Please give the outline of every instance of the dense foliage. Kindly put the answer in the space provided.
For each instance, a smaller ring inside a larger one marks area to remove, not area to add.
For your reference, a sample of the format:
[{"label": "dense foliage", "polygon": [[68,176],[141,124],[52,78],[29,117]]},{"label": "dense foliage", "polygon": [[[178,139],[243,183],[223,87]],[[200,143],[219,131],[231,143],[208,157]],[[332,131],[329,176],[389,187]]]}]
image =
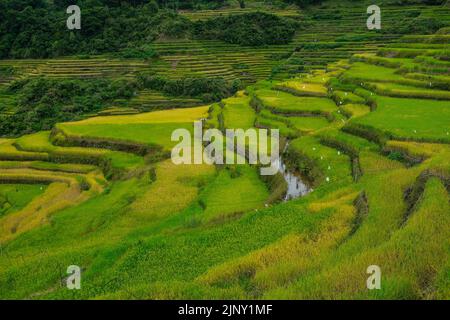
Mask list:
[{"label": "dense foliage", "polygon": [[223,78],[218,77],[214,78],[185,78],[174,80],[167,79],[161,76],[147,75],[140,75],[140,82],[143,87],[160,91],[169,96],[182,97],[191,97],[200,98],[205,102],[209,102],[218,101],[235,93],[241,88],[241,81],[237,79],[233,81],[227,81]]},{"label": "dense foliage", "polygon": [[285,44],[291,41],[296,31],[297,23],[292,20],[284,18],[271,14],[260,12],[255,12],[237,15],[230,15],[222,17],[217,17],[203,21],[196,22],[193,27],[193,36],[202,39],[219,39],[229,43],[243,45],[256,46],[274,44]]},{"label": "dense foliage", "polygon": [[9,116],[0,116],[0,136],[13,136],[43,130],[50,130],[56,122],[75,120],[84,114],[92,113],[103,108],[115,99],[122,98],[130,98],[133,94],[135,90],[135,83],[128,81],[120,80],[112,81],[103,79],[99,80],[56,80],[44,78],[37,78],[17,81],[8,89],[18,96],[18,104],[16,114]]},{"label": "dense foliage", "polygon": [[215,9],[220,8],[227,4],[227,0],[158,0],[159,7],[166,7],[176,9]]},{"label": "dense foliage", "polygon": [[407,19],[402,20],[398,21],[391,26],[390,28],[386,28],[385,32],[389,33],[404,34],[433,34],[443,27],[448,26],[448,23],[439,20],[432,17],[417,17],[413,19]]},{"label": "dense foliage", "polygon": [[38,131],[51,129],[55,123],[76,120],[85,115],[94,113],[112,105],[115,99],[131,99],[139,89],[146,88],[161,91],[168,96],[176,97],[199,98],[206,102],[218,101],[235,93],[241,88],[241,81],[237,79],[233,81],[227,81],[222,78],[184,78],[176,80],[170,80],[162,77],[150,75],[140,75],[139,81],[98,79],[94,80],[65,80],[42,78],[28,79],[16,81],[9,87],[8,91],[17,97],[17,106],[14,115],[0,115],[0,136],[15,136]]},{"label": "dense foliage", "polygon": [[143,5],[138,3],[144,1],[108,1],[88,0],[76,1],[81,9],[81,30],[67,30],[66,21],[69,16],[66,12],[67,6],[75,1],[60,0],[52,4],[42,0],[7,0],[0,2],[0,58],[41,58],[75,54],[95,54],[114,51],[124,48],[131,47],[135,48],[150,42],[161,36],[183,36],[185,31],[189,30],[189,21],[176,13],[165,9],[159,9],[158,5],[152,1]]},{"label": "dense foliage", "polygon": [[[220,39],[227,42],[253,46],[260,45],[286,43],[290,41],[295,31],[295,24],[289,20],[269,14],[255,13],[217,18],[201,22],[193,23],[172,9],[182,9],[224,6],[224,1],[205,1],[201,0],[179,1],[150,1],[136,0],[132,1],[78,0],[57,0],[52,3],[44,0],[6,0],[0,2],[0,58],[45,58],[77,54],[95,54],[130,50],[145,51],[148,44],[159,38],[183,38],[191,36],[191,30],[194,29],[194,36],[205,39]],[[70,15],[66,13],[67,6],[75,3],[81,7],[81,30],[69,30],[65,24]],[[148,57],[147,52],[132,53],[130,57]]]}]

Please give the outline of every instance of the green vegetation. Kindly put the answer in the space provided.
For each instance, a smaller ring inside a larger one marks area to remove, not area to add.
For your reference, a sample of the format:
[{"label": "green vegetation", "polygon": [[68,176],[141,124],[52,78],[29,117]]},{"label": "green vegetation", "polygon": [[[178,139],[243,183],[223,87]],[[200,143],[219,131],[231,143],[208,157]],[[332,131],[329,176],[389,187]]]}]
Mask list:
[{"label": "green vegetation", "polygon": [[307,97],[298,98],[298,97],[282,92],[272,90],[263,89],[256,91],[256,97],[261,100],[262,104],[267,108],[271,110],[275,113],[286,114],[305,114],[330,116],[332,112],[337,110],[335,104],[330,100],[325,98]]},{"label": "green vegetation", "polygon": [[10,93],[17,95],[17,109],[13,115],[9,116],[0,116],[0,135],[5,136],[13,136],[43,130],[48,130],[56,123],[62,121],[68,121],[78,119],[83,115],[95,112],[101,109],[105,103],[111,103],[114,99],[123,98],[130,98],[133,94],[134,87],[133,84],[125,81],[91,80],[53,80],[42,78],[30,79],[13,82],[9,88]]},{"label": "green vegetation", "polygon": [[182,97],[201,98],[203,102],[207,103],[208,102],[219,101],[224,98],[233,94],[240,88],[241,84],[239,79],[229,82],[222,78],[186,78],[175,80],[166,79],[162,77],[141,75],[139,79],[142,83],[143,87],[146,88],[163,92],[168,96]]},{"label": "green vegetation", "polygon": [[[450,112],[447,101],[431,101],[416,99],[404,99],[385,97],[377,97],[377,110],[358,119],[354,122],[383,130],[394,138],[401,139],[435,141],[450,142],[450,136],[446,134],[450,130],[449,126]],[[386,118],[391,119],[386,122]]]},{"label": "green vegetation", "polygon": [[197,21],[193,27],[193,36],[200,39],[221,40],[233,44],[252,46],[257,46],[273,44],[285,44],[291,41],[295,33],[297,27],[295,22],[272,14],[256,12],[257,13],[247,13],[239,15],[231,15],[224,17],[218,17],[203,21]]},{"label": "green vegetation", "polygon": [[45,190],[45,186],[41,185],[25,185],[15,184],[11,185],[5,184],[0,184],[0,216],[2,216],[18,211],[23,208],[34,198],[42,194]]},{"label": "green vegetation", "polygon": [[[31,1],[3,1],[0,5],[0,30],[9,30],[0,36],[0,57],[49,57],[72,54],[79,55],[45,59],[0,60],[0,299],[450,299],[449,280],[450,85],[448,28],[450,12],[439,0],[382,1],[382,31],[366,30],[367,1],[200,1],[84,1],[86,28],[80,36],[72,32],[50,35],[46,28],[65,21],[65,1],[35,1],[23,11],[19,7]],[[283,169],[274,176],[259,176],[259,166],[247,165],[174,164],[170,159],[172,131],[183,127],[192,133],[194,121],[202,119],[205,128],[280,129]],[[82,267],[82,290],[67,290],[63,284],[69,264]],[[310,189],[307,195],[284,201],[291,186],[287,174],[296,174]],[[381,290],[367,290],[367,269],[371,264],[382,267]],[[31,13],[48,13],[41,28]],[[24,25],[14,30],[4,29],[20,22]],[[299,27],[289,19],[301,20]]]}]

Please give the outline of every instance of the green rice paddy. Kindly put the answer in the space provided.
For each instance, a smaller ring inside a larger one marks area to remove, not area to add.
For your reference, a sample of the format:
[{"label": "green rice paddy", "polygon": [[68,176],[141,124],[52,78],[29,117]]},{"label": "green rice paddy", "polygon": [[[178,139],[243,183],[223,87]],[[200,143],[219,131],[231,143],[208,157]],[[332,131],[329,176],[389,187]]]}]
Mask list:
[{"label": "green rice paddy", "polygon": [[[119,101],[115,107],[74,122],[61,122],[49,130],[0,140],[0,299],[435,299],[450,299],[449,264],[449,241],[450,121],[448,57],[449,44],[444,30],[434,35],[402,35],[366,31],[363,5],[341,2],[304,11],[292,6],[274,11],[277,15],[303,17],[308,23],[288,46],[240,47],[218,42],[162,39],[152,44],[160,56],[151,61],[113,59],[109,55],[80,59],[73,57],[44,60],[1,60],[0,65],[13,65],[18,71],[16,78],[39,76],[61,78],[101,77],[135,79],[139,72],[151,72],[173,78],[210,75],[243,80],[246,87],[232,96],[207,106],[201,101],[169,97],[147,89],[139,92],[128,101]],[[174,164],[168,157],[174,144],[170,134],[177,128],[192,131],[194,120],[218,129],[278,129],[287,148],[281,152],[287,170],[300,176],[312,190],[305,196],[283,202],[286,183],[281,174],[267,179],[259,174],[258,166],[242,165]],[[405,7],[390,4],[382,17],[387,28],[414,11],[424,17],[433,16],[449,24],[450,10],[447,6],[413,5]],[[82,268],[81,290],[68,290],[64,285],[68,265],[78,265]],[[188,19],[197,20],[240,11],[235,5],[227,9],[182,12]],[[379,265],[382,271],[381,290],[368,290],[366,283],[369,265]],[[0,94],[0,114],[14,113],[13,96]],[[251,2],[245,12],[270,8],[260,2]],[[0,84],[3,91],[14,79],[7,79]],[[340,23],[335,25],[337,7]]]}]

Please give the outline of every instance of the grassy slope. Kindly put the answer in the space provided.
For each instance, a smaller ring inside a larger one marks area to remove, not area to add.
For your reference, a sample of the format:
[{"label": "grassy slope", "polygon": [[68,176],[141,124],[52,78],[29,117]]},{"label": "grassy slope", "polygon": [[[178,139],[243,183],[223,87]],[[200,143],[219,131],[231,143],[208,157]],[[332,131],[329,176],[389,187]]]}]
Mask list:
[{"label": "grassy slope", "polygon": [[[46,170],[55,175],[67,174],[68,166],[88,176],[91,170],[77,163],[64,165],[37,158],[52,152],[105,153],[118,158],[116,165],[141,168],[137,173],[116,181],[108,181],[103,192],[72,205],[60,207],[55,211],[45,210],[63,203],[64,194],[80,196],[80,191],[65,184],[52,183],[41,197],[22,196],[28,199],[20,210],[0,218],[2,256],[0,260],[0,298],[127,298],[131,299],[194,298],[314,298],[379,298],[448,299],[448,254],[449,194],[442,181],[450,176],[448,144],[418,142],[424,140],[447,142],[448,115],[446,102],[429,99],[393,98],[372,92],[378,107],[370,113],[366,82],[381,83],[391,88],[413,92],[415,87],[432,94],[425,81],[410,79],[395,68],[376,65],[379,60],[331,65],[328,73],[316,72],[309,77],[282,82],[260,83],[248,89],[250,96],[240,94],[224,101],[223,108],[216,104],[208,122],[218,127],[220,115],[226,128],[252,128],[256,121],[270,127],[280,127],[282,134],[294,137],[287,150],[294,151],[292,165],[301,171],[307,168],[315,180],[315,190],[306,197],[264,207],[269,191],[252,166],[215,168],[207,165],[177,166],[168,160],[147,166],[142,158],[136,164],[132,155],[98,149],[57,147],[51,144],[48,131],[0,142],[0,155],[18,155],[32,158],[0,162],[0,170],[14,170],[26,174],[36,174],[36,170]],[[168,135],[172,129],[206,116],[207,107],[156,112],[130,116],[99,117],[57,126],[78,135],[126,139],[141,142],[158,142],[169,148]],[[381,146],[340,129],[349,121],[372,126],[407,141],[392,140]],[[70,291],[60,286],[66,267],[72,263],[83,267],[82,291]],[[425,183],[412,209],[408,209],[404,191],[418,183],[417,177],[428,170],[443,178],[430,177]],[[366,287],[366,267],[377,263],[382,269],[382,290],[369,292]],[[412,167],[405,166],[387,147],[406,155],[423,158],[423,162]],[[326,81],[337,77],[334,99],[305,96],[330,92]],[[301,116],[298,112],[332,112],[334,119]],[[251,94],[255,94],[265,104],[259,112],[250,107]],[[296,95],[274,90],[276,85],[283,85],[297,90]],[[411,59],[388,59],[391,63],[411,66]],[[363,174],[357,180],[353,175],[356,162]],[[273,114],[273,110],[294,113],[287,116]],[[360,201],[362,193],[367,201],[367,209]]]},{"label": "grassy slope", "polygon": [[23,208],[34,198],[38,196],[44,192],[46,186],[40,185],[30,185],[8,184],[0,185],[0,216],[1,216],[18,211]]}]

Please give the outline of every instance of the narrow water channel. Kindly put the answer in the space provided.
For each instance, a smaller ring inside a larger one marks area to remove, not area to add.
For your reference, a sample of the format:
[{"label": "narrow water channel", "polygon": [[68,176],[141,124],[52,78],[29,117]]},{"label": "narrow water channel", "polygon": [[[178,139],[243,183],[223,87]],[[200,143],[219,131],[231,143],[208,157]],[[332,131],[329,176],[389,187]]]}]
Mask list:
[{"label": "narrow water channel", "polygon": [[[283,175],[288,187],[287,192],[285,196],[284,201],[288,201],[296,198],[304,196],[311,192],[312,190],[302,179],[299,175],[293,172],[289,171],[286,165],[283,161],[283,157],[281,154],[280,159],[279,172]],[[283,151],[287,150],[288,145],[287,143]]]}]

